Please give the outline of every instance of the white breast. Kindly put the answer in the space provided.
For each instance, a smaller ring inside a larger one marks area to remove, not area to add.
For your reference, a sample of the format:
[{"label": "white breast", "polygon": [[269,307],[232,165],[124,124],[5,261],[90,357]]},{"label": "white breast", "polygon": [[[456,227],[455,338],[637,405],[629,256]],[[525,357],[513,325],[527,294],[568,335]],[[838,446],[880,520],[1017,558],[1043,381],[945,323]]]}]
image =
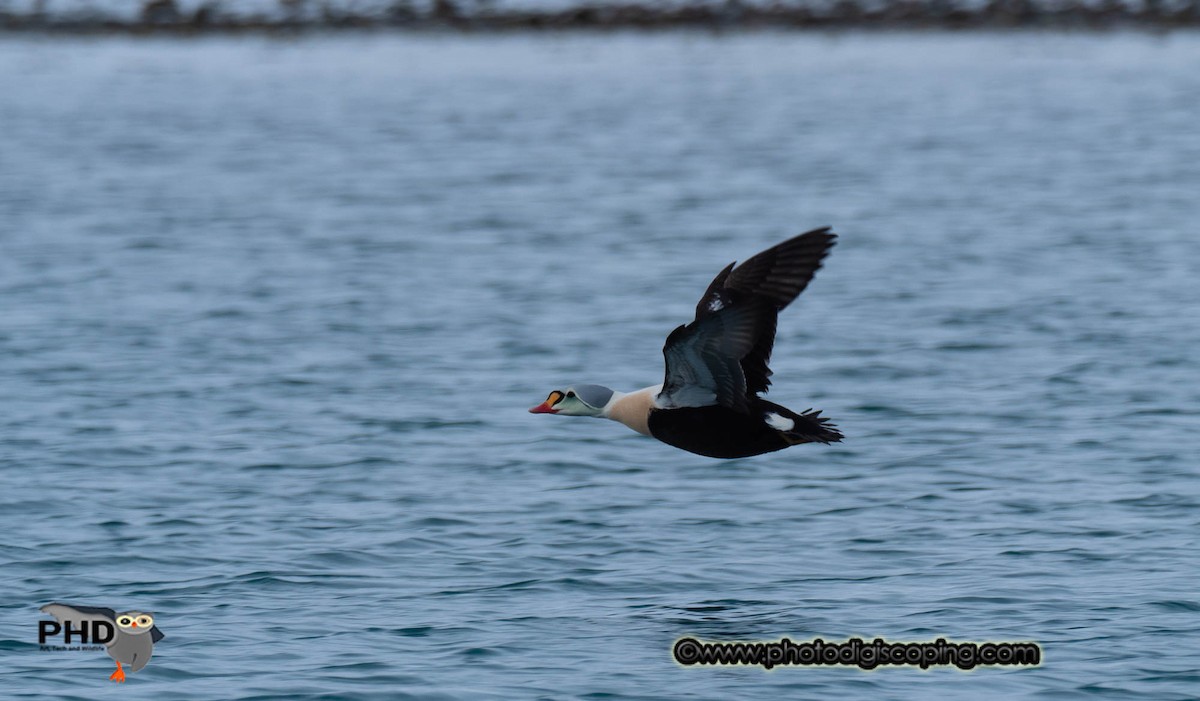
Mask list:
[{"label": "white breast", "polygon": [[661,391],[662,385],[657,385],[626,394],[615,394],[603,411],[605,417],[619,422],[644,435],[650,435],[648,424],[649,413],[654,407],[654,398]]}]

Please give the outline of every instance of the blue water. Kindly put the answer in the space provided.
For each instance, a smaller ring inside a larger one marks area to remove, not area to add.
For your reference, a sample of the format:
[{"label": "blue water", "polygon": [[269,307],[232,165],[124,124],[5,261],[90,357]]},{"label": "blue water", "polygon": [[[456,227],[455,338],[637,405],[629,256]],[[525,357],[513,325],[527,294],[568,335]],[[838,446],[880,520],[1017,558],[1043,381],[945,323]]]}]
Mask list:
[{"label": "blue water", "polygon": [[[363,36],[170,40],[3,39],[0,52],[0,682],[5,699],[729,699],[733,698],[1194,699],[1199,688],[1200,346],[1200,35],[695,34]],[[524,410],[567,382],[598,382],[626,390],[661,382],[661,345],[721,267],[798,232],[831,223],[842,238],[814,283],[781,320],[771,398],[795,409],[822,408],[848,438],[743,460],[715,461],[673,449],[608,422],[530,415]],[[683,668],[670,658],[671,643],[687,635],[707,640],[842,639],[1037,641],[1044,664],[1022,669]],[[37,607],[52,601],[153,611],[165,635],[148,667],[116,687],[103,652],[41,652],[36,644]]]}]

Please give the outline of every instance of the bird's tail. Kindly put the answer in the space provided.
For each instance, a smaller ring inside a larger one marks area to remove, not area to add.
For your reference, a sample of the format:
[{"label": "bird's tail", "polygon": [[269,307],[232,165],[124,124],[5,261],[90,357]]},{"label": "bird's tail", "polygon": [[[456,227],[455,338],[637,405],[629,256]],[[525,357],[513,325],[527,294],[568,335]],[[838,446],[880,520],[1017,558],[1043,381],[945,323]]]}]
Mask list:
[{"label": "bird's tail", "polygon": [[821,411],[809,409],[802,413],[787,412],[787,417],[793,420],[794,426],[786,432],[782,432],[784,439],[791,445],[816,442],[827,444],[839,442],[843,440],[843,434],[831,423],[829,418],[821,416]]}]

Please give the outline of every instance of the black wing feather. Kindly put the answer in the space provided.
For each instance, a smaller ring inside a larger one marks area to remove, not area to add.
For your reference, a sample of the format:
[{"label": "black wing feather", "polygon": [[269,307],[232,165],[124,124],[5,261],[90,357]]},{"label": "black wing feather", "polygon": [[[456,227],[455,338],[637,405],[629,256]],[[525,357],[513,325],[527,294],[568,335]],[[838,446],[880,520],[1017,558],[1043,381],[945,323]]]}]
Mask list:
[{"label": "black wing feather", "polygon": [[765,305],[772,311],[761,319],[756,342],[740,360],[747,395],[751,396],[767,392],[772,372],[768,367],[776,334],[777,314],[791,303],[806,288],[836,240],[829,227],[822,227],[797,236],[759,253],[737,266],[732,263],[720,272],[709,286],[696,308],[696,322],[727,307],[753,303]]}]

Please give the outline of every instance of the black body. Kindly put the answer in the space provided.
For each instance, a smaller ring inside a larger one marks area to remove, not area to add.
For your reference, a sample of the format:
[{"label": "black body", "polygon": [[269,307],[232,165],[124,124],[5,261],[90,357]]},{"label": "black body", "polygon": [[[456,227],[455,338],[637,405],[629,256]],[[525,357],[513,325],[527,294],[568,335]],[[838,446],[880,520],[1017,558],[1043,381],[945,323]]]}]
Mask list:
[{"label": "black body", "polygon": [[[742,413],[718,405],[702,407],[691,407],[651,411],[648,422],[651,435],[662,442],[687,451],[713,458],[742,458],[775,451],[797,444],[815,442],[828,444],[842,440],[842,435],[821,416],[819,411],[800,414],[760,398],[755,398],[749,413]],[[792,430],[785,432],[777,430],[766,423],[765,416],[769,411],[796,422]]]}]

